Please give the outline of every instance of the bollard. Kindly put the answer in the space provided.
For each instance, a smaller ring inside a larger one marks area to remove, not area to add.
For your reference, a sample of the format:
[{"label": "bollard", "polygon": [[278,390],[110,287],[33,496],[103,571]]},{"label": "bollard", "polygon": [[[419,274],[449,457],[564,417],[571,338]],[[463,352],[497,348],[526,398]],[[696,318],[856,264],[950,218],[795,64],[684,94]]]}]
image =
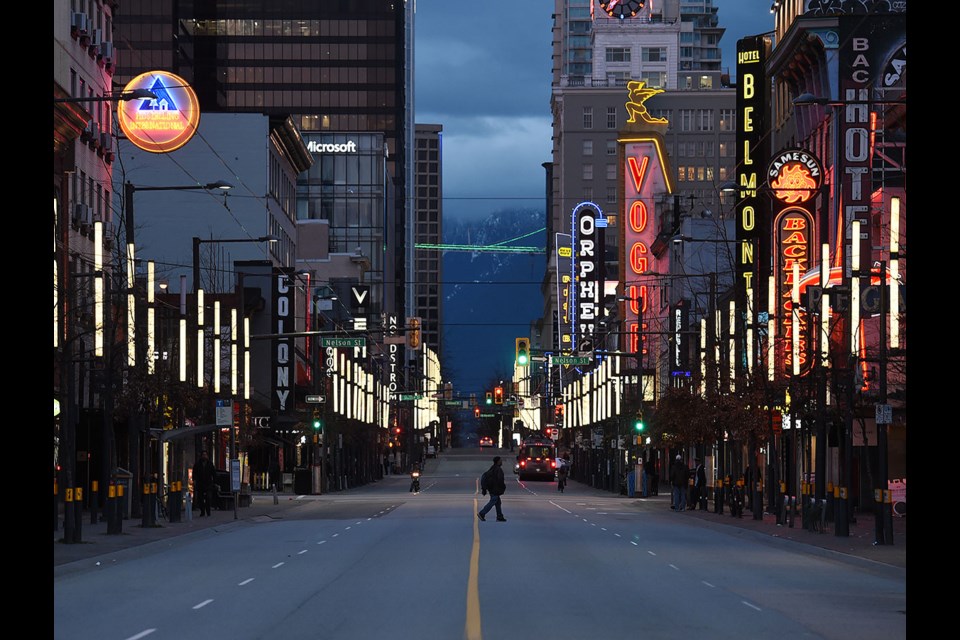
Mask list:
[{"label": "bollard", "polygon": [[97,524],[98,520],[99,485],[97,480],[91,480],[91,504],[90,509],[91,519],[90,524]]},{"label": "bollard", "polygon": [[273,502],[274,506],[279,504],[277,493],[276,484],[272,484],[271,487],[273,495]]},{"label": "bollard", "polygon": [[185,499],[186,505],[185,503],[186,522],[192,522],[192,495],[188,490],[186,493]]},{"label": "bollard", "polygon": [[74,510],[73,491],[72,487],[66,487],[64,497],[64,516],[63,527],[64,531],[63,542],[69,544],[73,543],[73,529],[75,525],[73,510]]},{"label": "bollard", "polygon": [[111,535],[116,533],[117,508],[116,501],[116,485],[111,481],[108,486],[107,495],[107,499],[105,507],[105,515],[107,523],[107,534]]},{"label": "bollard", "polygon": [[83,518],[82,505],[83,491],[82,487],[75,487],[74,492],[74,510],[75,526],[73,530],[73,543],[82,543],[82,522]]},{"label": "bollard", "polygon": [[116,488],[117,490],[116,515],[116,534],[122,534],[122,525],[124,513],[124,486],[122,483],[118,483]]},{"label": "bollard", "polygon": [[58,531],[59,525],[59,515],[58,492],[58,484],[55,478],[54,480],[53,489],[53,530],[54,532]]},{"label": "bollard", "polygon": [[847,503],[847,487],[838,487],[835,487],[835,503],[836,507],[835,520],[835,536],[845,537],[849,536],[848,504]]}]

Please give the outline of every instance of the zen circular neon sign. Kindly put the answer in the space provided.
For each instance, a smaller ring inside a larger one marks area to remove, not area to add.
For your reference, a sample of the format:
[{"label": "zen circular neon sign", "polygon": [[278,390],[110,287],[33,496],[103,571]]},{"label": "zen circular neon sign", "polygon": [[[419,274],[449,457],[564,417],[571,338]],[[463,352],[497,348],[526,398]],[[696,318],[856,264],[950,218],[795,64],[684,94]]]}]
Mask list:
[{"label": "zen circular neon sign", "polygon": [[185,80],[174,74],[164,71],[150,71],[137,76],[126,85],[124,93],[139,89],[145,89],[156,95],[156,99],[148,98],[136,99],[120,102],[118,108],[119,125],[125,136],[136,146],[151,153],[166,153],[180,148],[192,138],[199,124],[200,114],[198,99],[195,93]]}]

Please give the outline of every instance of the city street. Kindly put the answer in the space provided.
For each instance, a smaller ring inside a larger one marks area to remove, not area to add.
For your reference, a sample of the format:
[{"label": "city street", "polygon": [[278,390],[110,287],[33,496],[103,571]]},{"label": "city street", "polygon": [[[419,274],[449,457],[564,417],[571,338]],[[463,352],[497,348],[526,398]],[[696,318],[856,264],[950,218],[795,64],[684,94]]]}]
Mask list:
[{"label": "city street", "polygon": [[55,566],[55,638],[113,640],[148,638],[470,638],[605,637],[708,638],[902,638],[906,636],[906,568],[822,552],[813,546],[711,523],[730,520],[710,513],[672,513],[666,493],[648,501],[622,498],[572,482],[561,495],[553,482],[518,482],[510,470],[510,453],[503,451],[507,483],[502,507],[508,522],[479,521],[475,513],[487,500],[479,494],[478,481],[497,449],[457,449],[428,462],[418,495],[409,493],[409,476],[390,476],[377,483],[336,494],[283,499],[272,515],[240,518],[190,535],[174,536],[122,552]]}]

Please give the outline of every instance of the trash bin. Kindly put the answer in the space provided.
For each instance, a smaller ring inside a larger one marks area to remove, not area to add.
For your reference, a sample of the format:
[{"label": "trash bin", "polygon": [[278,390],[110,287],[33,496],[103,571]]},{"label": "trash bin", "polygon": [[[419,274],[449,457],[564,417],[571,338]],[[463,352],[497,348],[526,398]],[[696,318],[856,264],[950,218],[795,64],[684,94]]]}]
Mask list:
[{"label": "trash bin", "polygon": [[635,471],[629,471],[627,474],[627,496],[632,499],[635,495],[636,479],[636,475]]},{"label": "trash bin", "polygon": [[127,519],[130,517],[132,501],[132,488],[131,488],[133,476],[131,471],[118,467],[114,471],[113,475],[116,484],[123,487],[123,500],[120,501],[119,506],[121,510],[121,519]]},{"label": "trash bin", "polygon": [[294,493],[300,495],[307,495],[311,494],[312,484],[312,479],[310,471],[308,468],[294,468],[294,480],[293,485]]}]

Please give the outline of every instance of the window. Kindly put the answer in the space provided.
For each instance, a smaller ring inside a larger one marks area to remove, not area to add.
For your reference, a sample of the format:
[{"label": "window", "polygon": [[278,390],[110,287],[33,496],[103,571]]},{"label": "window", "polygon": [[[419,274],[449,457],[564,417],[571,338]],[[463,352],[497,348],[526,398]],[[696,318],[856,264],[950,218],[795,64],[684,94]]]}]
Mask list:
[{"label": "window", "polygon": [[617,187],[607,187],[606,192],[606,203],[611,205],[616,204],[617,192]]},{"label": "window", "polygon": [[593,156],[593,140],[583,140],[583,147],[582,154],[585,156]]},{"label": "window", "polygon": [[667,62],[667,53],[665,47],[642,47],[642,62]]},{"label": "window", "polygon": [[713,80],[712,76],[706,75],[701,75],[699,78],[699,89],[704,90],[708,90],[713,88]]},{"label": "window", "polygon": [[645,83],[647,87],[656,88],[666,88],[666,79],[667,75],[665,71],[646,71],[641,73],[641,78]]},{"label": "window", "polygon": [[583,129],[592,129],[593,125],[593,112],[592,107],[583,107]]},{"label": "window", "polygon": [[668,124],[667,129],[668,131],[673,130],[673,118],[671,109],[650,109],[651,115],[655,118],[662,118],[667,120]]},{"label": "window", "polygon": [[714,131],[714,111],[711,109],[702,109],[697,111],[697,131]]},{"label": "window", "polygon": [[608,163],[606,166],[606,178],[609,180],[617,180],[616,168],[616,164],[612,163]]},{"label": "window", "polygon": [[585,180],[593,180],[593,164],[583,164],[582,178]]},{"label": "window", "polygon": [[680,115],[681,131],[693,131],[694,111],[693,109],[680,109]]},{"label": "window", "polygon": [[680,47],[679,54],[681,58],[693,58],[693,47]]},{"label": "window", "polygon": [[733,157],[735,145],[733,143],[721,141],[719,144],[719,157]]},{"label": "window", "polygon": [[610,47],[605,50],[605,56],[606,62],[631,62],[631,53],[630,48],[622,47]]},{"label": "window", "polygon": [[611,156],[615,156],[617,152],[617,144],[615,140],[608,140],[606,147],[606,155]]},{"label": "window", "polygon": [[735,109],[720,109],[720,118],[719,131],[736,131]]},{"label": "window", "polygon": [[617,129],[617,107],[607,107],[607,129]]},{"label": "window", "polygon": [[583,197],[585,201],[593,201],[593,187],[589,186],[585,186],[583,189]]},{"label": "window", "polygon": [[727,167],[721,166],[719,169],[719,180],[723,182],[728,181],[729,172]]}]

